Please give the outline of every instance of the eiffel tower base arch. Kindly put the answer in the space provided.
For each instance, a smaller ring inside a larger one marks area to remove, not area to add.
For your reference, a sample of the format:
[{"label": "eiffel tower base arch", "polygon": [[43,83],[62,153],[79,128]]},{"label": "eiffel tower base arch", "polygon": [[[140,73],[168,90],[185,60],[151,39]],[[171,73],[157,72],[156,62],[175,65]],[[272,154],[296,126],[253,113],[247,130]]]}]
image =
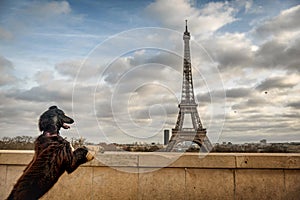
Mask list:
[{"label": "eiffel tower base arch", "polygon": [[167,152],[171,152],[175,150],[176,145],[181,142],[188,141],[196,143],[200,147],[200,151],[203,152],[210,152],[210,151],[213,147],[211,143],[206,134],[206,129],[198,130],[197,131],[191,130],[180,131],[175,129],[172,129],[172,135],[167,146],[166,150]]}]

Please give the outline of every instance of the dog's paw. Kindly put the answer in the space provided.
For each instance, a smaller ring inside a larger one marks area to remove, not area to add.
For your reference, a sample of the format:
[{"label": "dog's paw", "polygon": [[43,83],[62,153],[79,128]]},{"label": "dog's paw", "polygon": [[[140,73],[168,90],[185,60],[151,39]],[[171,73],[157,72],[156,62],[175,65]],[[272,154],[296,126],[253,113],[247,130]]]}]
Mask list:
[{"label": "dog's paw", "polygon": [[94,155],[90,152],[88,148],[84,146],[81,146],[83,147],[79,147],[81,148],[85,150],[86,150],[86,156],[85,156],[88,162],[89,161],[90,161],[94,159]]},{"label": "dog's paw", "polygon": [[94,159],[94,155],[90,152],[87,152],[86,157],[87,161],[90,161]]}]

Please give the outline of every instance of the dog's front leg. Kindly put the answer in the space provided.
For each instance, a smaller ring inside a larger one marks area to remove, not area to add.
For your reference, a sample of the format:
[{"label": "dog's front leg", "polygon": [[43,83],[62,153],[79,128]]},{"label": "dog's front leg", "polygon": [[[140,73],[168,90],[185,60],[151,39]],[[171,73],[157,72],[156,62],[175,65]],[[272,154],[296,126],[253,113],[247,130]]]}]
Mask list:
[{"label": "dog's front leg", "polygon": [[91,153],[90,154],[87,148],[83,146],[78,148],[74,151],[72,153],[71,160],[69,162],[69,166],[67,166],[66,171],[69,173],[71,173],[78,168],[78,166],[94,159],[94,158]]}]

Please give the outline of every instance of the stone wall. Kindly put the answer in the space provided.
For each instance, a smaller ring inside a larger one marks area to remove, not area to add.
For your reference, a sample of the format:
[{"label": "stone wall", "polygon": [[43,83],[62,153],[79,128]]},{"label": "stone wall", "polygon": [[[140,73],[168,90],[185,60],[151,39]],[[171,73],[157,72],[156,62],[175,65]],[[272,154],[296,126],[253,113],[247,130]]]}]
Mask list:
[{"label": "stone wall", "polygon": [[[177,153],[105,153],[97,155],[97,159],[80,167],[73,173],[69,175],[65,173],[51,190],[42,198],[43,200],[64,199],[76,200],[91,199],[150,199],[176,200],[185,199],[223,199],[299,199],[300,195],[300,154],[250,154],[216,153],[205,155],[190,153],[181,154]],[[29,163],[32,158],[33,152],[29,151],[0,151],[0,199],[5,199],[25,167]]]}]

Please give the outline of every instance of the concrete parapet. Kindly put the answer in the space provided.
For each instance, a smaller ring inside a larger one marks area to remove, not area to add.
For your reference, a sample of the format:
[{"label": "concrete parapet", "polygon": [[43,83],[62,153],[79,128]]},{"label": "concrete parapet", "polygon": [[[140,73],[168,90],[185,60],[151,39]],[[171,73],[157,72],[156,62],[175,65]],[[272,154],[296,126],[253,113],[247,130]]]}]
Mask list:
[{"label": "concrete parapet", "polygon": [[[69,175],[65,173],[56,184],[42,199],[48,200],[57,199],[149,199],[198,199],[267,199],[299,199],[300,195],[300,154],[234,153],[213,153],[205,155],[194,153],[144,153],[104,152],[106,153],[97,155],[95,160],[79,167],[76,171]],[[5,199],[26,166],[31,160],[33,155],[33,151],[0,151],[0,199]]]}]

